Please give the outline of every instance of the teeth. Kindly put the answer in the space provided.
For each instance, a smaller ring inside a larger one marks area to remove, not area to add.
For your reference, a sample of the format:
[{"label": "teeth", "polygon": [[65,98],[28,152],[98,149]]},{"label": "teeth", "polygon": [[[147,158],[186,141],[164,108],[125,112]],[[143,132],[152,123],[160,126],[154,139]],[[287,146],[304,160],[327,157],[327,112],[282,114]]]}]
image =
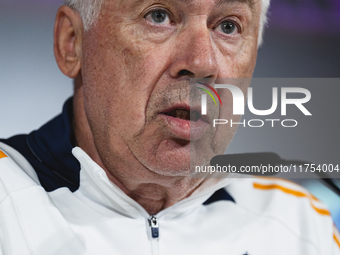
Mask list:
[{"label": "teeth", "polygon": [[182,110],[178,109],[180,110],[175,110],[174,117],[182,119],[187,119],[187,121],[190,117],[188,119],[188,115],[190,116],[188,111],[184,110]]},{"label": "teeth", "polygon": [[181,118],[183,119],[187,119],[188,112],[186,111],[182,111],[182,115]]},{"label": "teeth", "polygon": [[181,118],[182,114],[182,110],[176,110],[175,118],[176,117],[177,118]]}]

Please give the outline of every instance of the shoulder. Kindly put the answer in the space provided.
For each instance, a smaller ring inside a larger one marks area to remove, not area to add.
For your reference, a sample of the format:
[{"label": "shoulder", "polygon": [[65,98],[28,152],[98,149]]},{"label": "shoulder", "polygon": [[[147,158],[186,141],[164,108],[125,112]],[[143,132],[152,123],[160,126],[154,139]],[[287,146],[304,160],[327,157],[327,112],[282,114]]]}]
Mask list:
[{"label": "shoulder", "polygon": [[42,251],[48,246],[51,251],[49,254],[58,254],[65,245],[69,243],[73,243],[75,236],[63,216],[55,205],[51,198],[41,185],[34,180],[34,176],[30,176],[30,168],[32,168],[22,155],[15,150],[0,143],[0,255],[3,247],[6,254],[27,254],[32,252],[35,254],[46,254],[46,250]]},{"label": "shoulder", "polygon": [[39,182],[33,168],[23,156],[15,150],[9,146],[5,144],[0,142],[0,203],[9,195],[18,191],[21,191],[25,189],[34,186],[38,186]]},{"label": "shoulder", "polygon": [[340,253],[340,246],[338,232],[334,226],[331,215],[325,205],[304,188],[297,184],[287,180],[276,178],[258,178],[254,177],[246,178],[241,177],[234,180],[227,189],[234,198],[238,206],[251,213],[268,219],[268,221],[275,222],[289,231],[298,238],[314,244],[321,250],[329,249],[331,246],[335,246]]},{"label": "shoulder", "polygon": [[[269,214],[274,213],[276,216],[278,212],[286,211],[288,209],[323,216],[331,216],[325,205],[304,188],[297,184],[288,180],[277,178],[263,178],[251,177],[249,178],[239,178],[234,181],[228,189],[236,196],[239,203],[253,208],[259,213],[264,213]],[[235,192],[241,189],[245,192]]]}]

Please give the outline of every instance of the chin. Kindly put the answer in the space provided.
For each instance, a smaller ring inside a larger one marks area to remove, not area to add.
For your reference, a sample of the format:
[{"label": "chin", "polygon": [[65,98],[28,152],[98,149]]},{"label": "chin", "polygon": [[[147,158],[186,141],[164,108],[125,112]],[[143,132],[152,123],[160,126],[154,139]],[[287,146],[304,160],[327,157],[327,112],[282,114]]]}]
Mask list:
[{"label": "chin", "polygon": [[190,176],[190,170],[193,169],[193,166],[201,166],[209,164],[212,157],[213,157],[217,154],[211,146],[205,147],[201,146],[201,144],[197,142],[186,142],[184,146],[181,142],[171,140],[171,141],[162,142],[152,153],[147,153],[146,149],[143,154],[138,159],[146,168],[153,172],[163,176],[169,176],[175,177],[186,176]]},{"label": "chin", "polygon": [[139,155],[135,155],[140,162],[148,169],[153,172],[165,176],[190,176],[190,142],[178,141],[171,139],[162,141],[158,146],[152,145],[146,146],[144,151],[140,151]]}]

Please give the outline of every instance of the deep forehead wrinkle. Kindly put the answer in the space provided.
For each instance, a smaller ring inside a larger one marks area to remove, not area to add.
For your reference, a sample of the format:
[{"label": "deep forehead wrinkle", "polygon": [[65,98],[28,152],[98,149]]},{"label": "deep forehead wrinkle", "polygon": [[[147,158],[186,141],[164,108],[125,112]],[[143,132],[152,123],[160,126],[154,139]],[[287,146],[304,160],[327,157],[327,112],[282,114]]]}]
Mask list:
[{"label": "deep forehead wrinkle", "polygon": [[[258,1],[260,0],[215,0],[215,4],[218,6],[220,6],[220,5],[229,3],[234,2],[240,2],[248,4],[250,6],[252,6]],[[180,2],[186,4],[191,4],[195,1],[197,0],[172,0],[175,2]]]},{"label": "deep forehead wrinkle", "polygon": [[216,0],[216,5],[219,6],[225,4],[237,2],[242,3],[246,3],[251,9],[253,11],[255,10],[255,6],[257,2],[262,1],[260,0]]},{"label": "deep forehead wrinkle", "polygon": [[[220,5],[236,2],[245,3],[253,10],[254,10],[254,6],[258,1],[262,1],[260,0],[215,0],[216,7],[217,6],[222,6]],[[158,2],[160,1],[152,0],[135,0],[132,4],[133,7],[137,7],[139,5],[143,4],[143,3],[148,1],[153,2]],[[179,2],[187,5],[194,4],[195,1],[198,1],[196,0],[169,0],[167,1],[174,2]],[[122,0],[125,1],[127,0]]]}]

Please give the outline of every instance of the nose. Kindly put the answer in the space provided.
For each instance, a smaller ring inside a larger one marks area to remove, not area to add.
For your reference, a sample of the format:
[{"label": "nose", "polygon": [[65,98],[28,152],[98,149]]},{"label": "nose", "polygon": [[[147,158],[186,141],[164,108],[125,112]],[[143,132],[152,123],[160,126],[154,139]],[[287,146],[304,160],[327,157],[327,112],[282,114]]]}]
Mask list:
[{"label": "nose", "polygon": [[170,70],[170,75],[175,78],[178,78],[182,76],[188,76],[191,78],[216,78],[218,69],[216,58],[216,53],[213,46],[213,42],[211,38],[210,32],[206,25],[206,21],[202,22],[199,24],[192,27],[188,26],[179,34],[173,49],[173,61]]}]

